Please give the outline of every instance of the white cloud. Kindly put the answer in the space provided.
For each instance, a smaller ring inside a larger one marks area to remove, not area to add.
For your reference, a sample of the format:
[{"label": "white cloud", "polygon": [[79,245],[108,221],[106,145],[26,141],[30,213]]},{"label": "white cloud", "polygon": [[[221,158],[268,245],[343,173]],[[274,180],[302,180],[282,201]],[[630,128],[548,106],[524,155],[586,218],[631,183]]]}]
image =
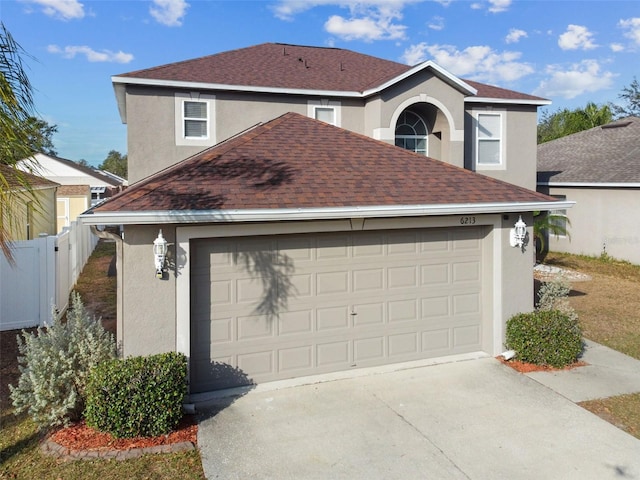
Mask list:
[{"label": "white cloud", "polygon": [[123,51],[114,52],[107,50],[97,51],[87,46],[66,46],[62,48],[57,45],[50,45],[46,48],[49,53],[62,55],[63,58],[72,59],[76,57],[76,55],[84,55],[89,62],[104,62],[121,63],[125,64],[130,62],[135,58],[132,54],[121,52]]},{"label": "white cloud", "polygon": [[610,44],[610,49],[614,52],[620,52],[624,50],[624,45],[617,43],[614,43]]},{"label": "white cloud", "polygon": [[381,40],[401,39],[405,38],[405,34],[406,26],[391,23],[388,19],[377,19],[369,17],[346,19],[337,15],[334,15],[328,19],[325,25],[325,30],[329,33],[337,36],[345,40],[362,40],[366,41]]},{"label": "white cloud", "polygon": [[617,25],[624,30],[624,36],[632,40],[636,45],[640,45],[640,17],[634,17],[636,18],[631,18],[624,20],[620,20]]},{"label": "white cloud", "polygon": [[[511,5],[512,0],[488,0],[488,6],[487,10],[492,13],[500,13],[508,10]],[[486,4],[479,2],[475,2],[470,5],[472,9],[477,10],[484,9]]]},{"label": "white cloud", "polygon": [[186,15],[186,11],[189,5],[185,0],[153,0],[153,6],[150,7],[150,15],[159,23],[168,26],[182,26],[183,17]]},{"label": "white cloud", "polygon": [[431,21],[427,23],[428,28],[429,28],[433,30],[440,31],[444,29],[444,18],[439,16],[436,16],[431,19]]},{"label": "white cloud", "polygon": [[407,48],[402,56],[402,60],[411,65],[430,59],[447,70],[456,75],[490,83],[499,83],[515,81],[534,72],[533,68],[530,64],[518,61],[521,56],[521,52],[498,52],[487,46],[471,46],[461,51],[450,45],[429,45],[422,43]]},{"label": "white cloud", "polygon": [[509,10],[507,9],[511,6],[512,0],[488,0],[491,5],[488,10],[493,13],[499,13]]},{"label": "white cloud", "polygon": [[[282,20],[293,20],[294,16],[305,11],[321,6],[335,6],[350,9],[353,17],[355,11],[368,10],[374,8],[381,10],[390,9],[399,12],[408,4],[424,2],[426,0],[278,0],[277,4],[271,7],[276,17]],[[439,2],[446,6],[451,0],[439,0]]]},{"label": "white cloud", "polygon": [[63,20],[79,19],[85,17],[84,5],[76,0],[21,0],[27,3],[33,3],[41,6],[43,13],[49,16]]},{"label": "white cloud", "polygon": [[569,25],[566,32],[560,35],[558,40],[558,44],[562,50],[590,50],[595,48],[598,46],[593,43],[593,35],[586,27],[578,25]]},{"label": "white cloud", "polygon": [[512,28],[509,32],[505,39],[506,43],[510,44],[513,43],[517,43],[522,38],[526,38],[528,35],[526,31],[518,29]]},{"label": "white cloud", "polygon": [[[407,4],[419,2],[423,0],[366,0],[359,2],[324,2],[348,6],[350,13],[349,19],[339,15],[332,15],[325,24],[325,30],[329,33],[345,40],[362,40],[366,41],[383,40],[400,40],[405,38],[406,26],[398,22],[403,18],[402,11]],[[319,3],[317,0],[308,3]]]},{"label": "white cloud", "polygon": [[560,66],[554,65],[548,66],[546,72],[549,78],[541,82],[533,94],[547,97],[561,97],[567,99],[571,99],[583,94],[611,88],[616,75],[608,71],[603,71],[597,61],[593,60],[583,60],[582,62],[573,65],[567,70],[563,70]]}]

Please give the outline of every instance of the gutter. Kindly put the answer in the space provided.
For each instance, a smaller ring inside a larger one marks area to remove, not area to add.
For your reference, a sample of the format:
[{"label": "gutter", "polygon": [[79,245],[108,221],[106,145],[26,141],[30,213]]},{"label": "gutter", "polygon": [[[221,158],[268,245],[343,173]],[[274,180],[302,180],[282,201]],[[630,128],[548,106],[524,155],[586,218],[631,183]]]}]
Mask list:
[{"label": "gutter", "polygon": [[475,215],[486,214],[528,212],[571,208],[576,202],[572,201],[537,201],[539,202],[423,205],[377,206],[309,208],[265,209],[203,210],[189,210],[133,211],[95,212],[90,210],[78,216],[85,225],[134,225],[172,223],[177,224],[254,222],[320,220],[328,220],[350,218],[381,218],[415,216]]},{"label": "gutter", "polygon": [[640,188],[640,183],[626,182],[537,182],[537,186],[558,187],[584,187],[607,188]]}]

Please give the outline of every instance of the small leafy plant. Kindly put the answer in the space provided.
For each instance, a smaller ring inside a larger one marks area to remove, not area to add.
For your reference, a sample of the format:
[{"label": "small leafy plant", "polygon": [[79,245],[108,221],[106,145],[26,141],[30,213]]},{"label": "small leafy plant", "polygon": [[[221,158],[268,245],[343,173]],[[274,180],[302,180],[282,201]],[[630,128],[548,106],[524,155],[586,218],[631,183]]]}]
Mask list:
[{"label": "small leafy plant", "polygon": [[530,313],[522,313],[514,316],[508,320],[506,330],[506,347],[515,351],[518,359],[524,362],[561,368],[574,363],[582,352],[582,334],[576,318],[572,318],[568,315],[558,310],[538,310]]},{"label": "small leafy plant", "polygon": [[182,403],[187,390],[187,360],[183,354],[172,352],[148,356],[114,360],[100,364],[93,369],[89,377],[87,403],[85,414],[87,425],[101,431],[107,432],[117,438],[130,437],[151,437],[169,433],[178,423],[182,416]]},{"label": "small leafy plant", "polygon": [[73,291],[71,297],[72,305],[65,322],[54,315],[55,320],[50,326],[38,328],[36,332],[30,333],[24,331],[17,338],[19,351],[21,355],[18,359],[20,374],[17,386],[10,385],[11,397],[17,413],[27,411],[36,424],[46,427],[66,425],[80,418],[85,405],[87,377],[91,368],[103,361],[114,358],[116,354],[116,342],[112,335],[103,328],[99,319],[92,318],[86,310],[79,295]]}]

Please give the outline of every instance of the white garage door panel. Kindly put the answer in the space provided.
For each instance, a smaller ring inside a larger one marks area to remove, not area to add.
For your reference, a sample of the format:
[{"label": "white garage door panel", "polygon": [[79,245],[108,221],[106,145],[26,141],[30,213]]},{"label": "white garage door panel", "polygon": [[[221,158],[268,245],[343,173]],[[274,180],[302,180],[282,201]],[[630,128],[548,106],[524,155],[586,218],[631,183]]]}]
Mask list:
[{"label": "white garage door panel", "polygon": [[191,241],[191,308],[192,336],[191,357],[192,392],[205,391],[253,382],[257,383],[298,376],[482,350],[482,228],[459,228],[381,232],[361,232],[276,236],[259,238],[207,239]]}]

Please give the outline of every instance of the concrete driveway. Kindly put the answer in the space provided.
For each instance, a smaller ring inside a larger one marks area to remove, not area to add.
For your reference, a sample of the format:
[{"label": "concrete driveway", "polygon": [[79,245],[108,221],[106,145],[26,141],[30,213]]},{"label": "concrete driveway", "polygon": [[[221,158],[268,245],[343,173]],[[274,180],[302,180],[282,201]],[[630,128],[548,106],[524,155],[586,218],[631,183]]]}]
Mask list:
[{"label": "concrete driveway", "polygon": [[273,390],[257,388],[244,396],[205,413],[199,427],[198,441],[206,476],[210,479],[520,479],[640,479],[640,441],[580,407],[564,396],[530,377],[518,373],[491,358],[478,358],[385,373],[369,372],[365,376]]}]

